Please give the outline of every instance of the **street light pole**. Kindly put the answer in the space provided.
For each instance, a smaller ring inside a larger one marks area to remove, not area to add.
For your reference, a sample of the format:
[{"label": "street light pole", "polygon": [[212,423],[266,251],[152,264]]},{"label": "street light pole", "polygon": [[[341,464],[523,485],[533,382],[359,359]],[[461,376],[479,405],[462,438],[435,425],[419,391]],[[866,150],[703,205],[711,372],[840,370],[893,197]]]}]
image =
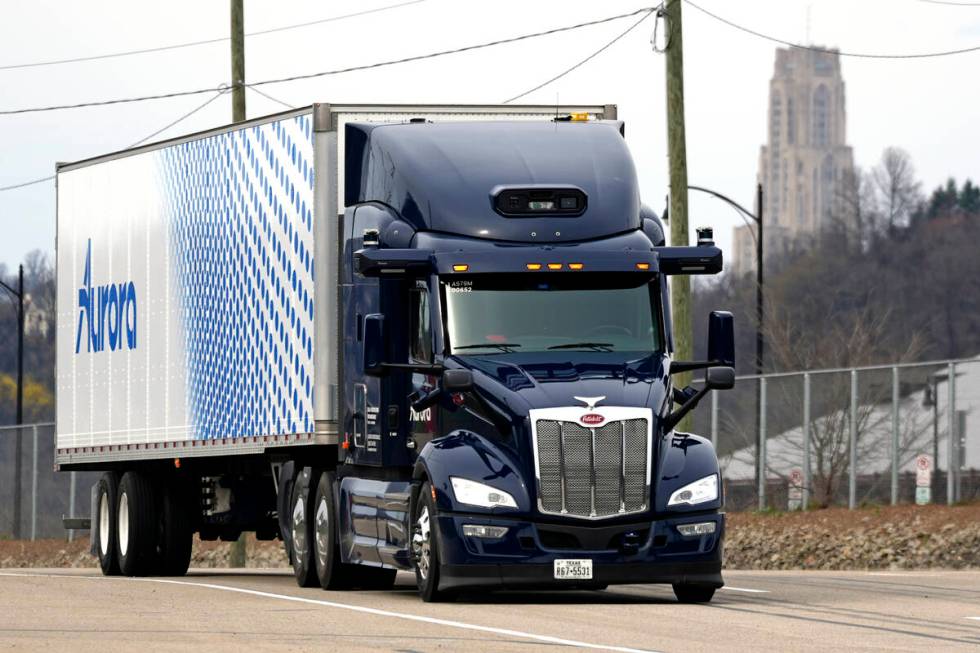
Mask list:
[{"label": "street light pole", "polygon": [[[764,367],[764,282],[763,263],[764,259],[763,204],[764,197],[762,184],[758,183],[756,191],[756,197],[757,207],[755,215],[730,198],[716,191],[704,187],[689,185],[689,189],[703,192],[723,201],[736,209],[739,213],[755,222],[756,226],[755,240],[756,248],[756,315],[757,321],[755,363],[755,375],[762,375]],[[757,413],[756,452],[761,451],[761,425],[762,421],[761,384],[757,382]],[[761,465],[760,456],[756,455],[755,468],[755,477],[757,481],[761,480],[763,471]]]},{"label": "street light pole", "polygon": [[[23,344],[24,334],[24,274],[22,263],[19,267],[18,287],[16,291],[0,279],[0,286],[7,291],[17,299],[17,323],[18,327],[17,338],[17,371],[16,394],[16,411],[15,422],[18,426],[23,424],[23,358],[24,348]],[[15,437],[15,457],[13,523],[12,535],[15,539],[19,539],[21,535],[20,523],[21,519],[22,442],[22,434],[19,428]]]}]

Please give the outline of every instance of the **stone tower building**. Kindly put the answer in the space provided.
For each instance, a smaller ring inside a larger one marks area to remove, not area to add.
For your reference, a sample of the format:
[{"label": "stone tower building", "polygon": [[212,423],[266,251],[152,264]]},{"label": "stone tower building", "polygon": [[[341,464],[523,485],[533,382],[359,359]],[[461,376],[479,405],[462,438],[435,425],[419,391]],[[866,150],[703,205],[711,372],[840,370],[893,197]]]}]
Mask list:
[{"label": "stone tower building", "polygon": [[[761,147],[757,180],[763,185],[765,249],[766,259],[780,257],[807,246],[822,231],[838,221],[848,221],[844,193],[853,174],[853,153],[846,141],[845,85],[841,74],[838,54],[791,48],[778,48],[776,52],[775,70],[770,85],[768,113],[768,144]],[[737,275],[752,272],[755,267],[755,243],[746,226],[736,227],[734,242],[734,267]]]}]

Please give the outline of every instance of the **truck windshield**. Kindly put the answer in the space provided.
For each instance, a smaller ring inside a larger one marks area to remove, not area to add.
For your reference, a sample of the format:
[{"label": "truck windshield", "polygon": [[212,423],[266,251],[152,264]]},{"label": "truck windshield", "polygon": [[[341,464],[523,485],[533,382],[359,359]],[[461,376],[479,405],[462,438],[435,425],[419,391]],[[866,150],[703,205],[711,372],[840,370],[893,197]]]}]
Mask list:
[{"label": "truck windshield", "polygon": [[442,282],[448,340],[451,353],[460,355],[473,354],[481,355],[518,352],[567,351],[615,351],[648,352],[661,350],[662,341],[656,286],[647,278],[632,278],[621,275],[549,275],[506,275],[450,279]]}]

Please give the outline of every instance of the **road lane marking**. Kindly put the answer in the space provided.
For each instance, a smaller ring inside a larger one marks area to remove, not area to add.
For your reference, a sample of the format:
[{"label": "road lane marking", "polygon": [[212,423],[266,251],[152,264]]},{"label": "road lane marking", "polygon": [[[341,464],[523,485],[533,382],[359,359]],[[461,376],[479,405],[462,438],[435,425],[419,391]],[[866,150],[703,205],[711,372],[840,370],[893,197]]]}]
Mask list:
[{"label": "road lane marking", "polygon": [[591,643],[502,628],[493,627],[407,613],[403,613],[355,605],[267,592],[217,584],[154,578],[137,578],[90,576],[71,576],[67,575],[0,572],[0,576],[23,577],[76,578],[94,580],[142,582],[197,587],[307,604],[317,605],[379,616],[413,621],[448,627],[519,638],[584,649],[615,651],[619,653],[660,653],[652,650]]},{"label": "road lane marking", "polygon": [[751,593],[770,593],[770,591],[766,590],[755,589],[747,588],[734,587],[730,586],[725,586],[719,589],[725,590]]},{"label": "road lane marking", "polygon": [[973,616],[971,617],[966,617],[966,619],[980,621],[980,616]]}]

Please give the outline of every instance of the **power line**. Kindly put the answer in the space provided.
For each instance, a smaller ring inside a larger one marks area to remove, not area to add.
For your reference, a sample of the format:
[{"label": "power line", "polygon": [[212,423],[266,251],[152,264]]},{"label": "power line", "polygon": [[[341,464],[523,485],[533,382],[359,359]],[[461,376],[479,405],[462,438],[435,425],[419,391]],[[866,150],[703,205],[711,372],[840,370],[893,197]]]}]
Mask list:
[{"label": "power line", "polygon": [[918,0],[921,2],[932,4],[945,5],[949,6],[970,7],[980,7],[980,3],[974,2],[955,2],[947,0]]},{"label": "power line", "polygon": [[245,84],[246,88],[264,97],[289,109],[295,109],[295,106],[276,98],[265,92],[259,89],[255,88],[249,84]]},{"label": "power line", "polygon": [[[0,71],[50,66],[69,63],[84,62],[166,51],[217,43],[228,41],[230,37],[220,37],[142,49],[132,50],[80,57],[0,66]],[[420,3],[427,0],[410,0],[405,2],[357,12],[289,25],[246,33],[245,36],[256,36],[322,24],[385,11]]]},{"label": "power line", "polygon": [[[650,13],[654,8],[647,7],[630,12],[568,26],[457,48],[381,62],[313,73],[266,80],[250,83],[251,87],[295,81],[379,68],[478,50],[579,29],[610,22],[644,13]],[[0,115],[11,115],[127,103],[207,93],[220,91],[223,87],[211,87],[200,89],[167,93],[63,105],[57,105],[0,111]]]},{"label": "power line", "polygon": [[[215,95],[200,105],[157,130],[130,145],[129,147],[135,147],[142,144],[200,111],[230,90],[227,87],[217,91]],[[8,186],[0,187],[0,192],[8,191],[49,181],[55,179],[54,174],[44,177]]]},{"label": "power line", "polygon": [[256,86],[316,78],[325,76],[378,68],[393,65],[418,61],[492,47],[579,29],[610,22],[644,13],[648,13],[655,8],[646,7],[631,12],[577,24],[489,42],[421,55],[414,56],[383,62],[309,74],[292,76],[255,82],[250,85]]},{"label": "power line", "polygon": [[650,9],[640,17],[641,18],[613,39],[591,54],[557,75],[524,92],[503,101],[503,104],[507,104],[523,97],[542,88],[567,75],[583,65],[603,52],[631,32],[649,17],[657,9]]},{"label": "power line", "polygon": [[962,54],[976,51],[980,51],[980,45],[960,49],[927,53],[899,54],[885,54],[848,52],[817,46],[808,46],[788,41],[762,33],[738,24],[711,12],[701,7],[690,0],[682,0],[686,4],[716,20],[741,31],[763,39],[793,48],[850,57],[876,59],[913,59],[930,58]]}]

